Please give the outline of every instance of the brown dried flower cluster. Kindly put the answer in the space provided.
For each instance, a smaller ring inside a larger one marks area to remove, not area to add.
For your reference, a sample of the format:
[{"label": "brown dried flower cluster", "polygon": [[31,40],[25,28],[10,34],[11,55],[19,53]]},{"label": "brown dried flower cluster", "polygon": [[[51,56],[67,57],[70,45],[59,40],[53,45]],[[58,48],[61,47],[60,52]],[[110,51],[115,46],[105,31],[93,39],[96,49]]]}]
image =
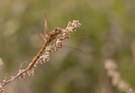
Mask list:
[{"label": "brown dried flower cluster", "polygon": [[[27,73],[28,73],[29,77],[30,75],[34,75],[35,70],[38,64],[40,63],[44,63],[48,61],[49,61],[49,59],[50,53],[56,51],[60,48],[62,48],[63,42],[66,38],[69,38],[71,33],[76,31],[77,28],[80,27],[81,24],[80,24],[78,20],[73,20],[73,22],[69,22],[66,28],[64,29],[59,28],[55,28],[52,32],[48,33],[44,38],[44,44],[37,54],[33,59],[31,63],[24,69],[20,69],[16,75],[12,76],[11,77],[11,78],[7,80],[6,77],[2,82],[1,84],[0,82],[0,91],[1,93],[4,89],[4,85],[5,86],[10,83],[17,79],[18,78],[24,78]],[[46,22],[45,25],[46,27],[45,28],[47,29]],[[53,40],[54,42],[51,44],[50,44]]]},{"label": "brown dried flower cluster", "polygon": [[118,70],[118,67],[114,60],[110,59],[107,59],[105,62],[105,68],[107,72],[107,75],[111,78],[111,82],[113,86],[117,87],[120,91],[126,91],[128,93],[135,93],[128,83],[122,79],[120,74]]},{"label": "brown dried flower cluster", "polygon": [[60,29],[59,27],[59,29],[62,33],[58,35],[57,39],[53,45],[51,47],[51,45],[46,47],[46,48],[45,52],[46,50],[45,54],[44,52],[42,56],[40,56],[39,61],[42,60],[43,63],[49,60],[50,53],[56,51],[60,48],[62,48],[63,44],[63,41],[67,38],[69,38],[71,33],[76,31],[77,28],[80,27],[81,23],[80,25],[79,21],[75,20],[71,23],[72,22],[69,22],[67,27],[64,29]]}]

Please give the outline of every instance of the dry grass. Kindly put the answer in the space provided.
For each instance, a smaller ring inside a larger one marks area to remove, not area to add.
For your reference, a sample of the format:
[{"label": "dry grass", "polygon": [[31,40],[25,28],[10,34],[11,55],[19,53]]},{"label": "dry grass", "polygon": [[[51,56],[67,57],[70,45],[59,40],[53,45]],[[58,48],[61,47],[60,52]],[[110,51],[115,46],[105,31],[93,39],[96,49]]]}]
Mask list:
[{"label": "dry grass", "polygon": [[[18,73],[13,76],[10,77],[12,78],[7,79],[5,78],[0,84],[0,93],[3,91],[4,91],[4,86],[8,85],[9,84],[19,78],[24,78],[27,73],[29,76],[34,75],[35,69],[36,69],[38,64],[40,63],[44,63],[48,61],[49,61],[49,57],[51,52],[55,52],[56,51],[60,48],[62,48],[63,42],[65,39],[70,38],[70,34],[73,32],[75,32],[78,27],[80,27],[81,24],[80,24],[78,20],[73,20],[73,22],[69,22],[66,28],[64,29],[58,28],[58,27],[56,28],[52,31],[46,35],[44,35],[44,44],[41,48],[37,54],[29,64],[26,68],[22,69],[19,69]],[[45,20],[45,28],[47,31],[47,23]],[[55,42],[52,42],[53,41]]]},{"label": "dry grass", "polygon": [[116,87],[121,91],[125,91],[127,93],[135,93],[134,91],[128,83],[124,80],[122,78],[118,70],[118,67],[115,61],[111,59],[107,59],[105,62],[105,68],[107,72],[107,75],[111,78],[111,82],[114,87]]}]

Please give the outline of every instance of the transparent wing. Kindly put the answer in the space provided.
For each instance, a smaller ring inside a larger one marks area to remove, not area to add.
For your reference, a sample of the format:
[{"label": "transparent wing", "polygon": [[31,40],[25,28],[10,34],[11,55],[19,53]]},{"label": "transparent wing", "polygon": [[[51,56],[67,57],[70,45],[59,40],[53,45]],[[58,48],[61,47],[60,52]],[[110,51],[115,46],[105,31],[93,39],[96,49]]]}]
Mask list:
[{"label": "transparent wing", "polygon": [[48,24],[46,18],[44,21],[44,34],[45,36],[48,32]]},{"label": "transparent wing", "polygon": [[64,44],[63,47],[67,47],[77,51],[88,55],[89,54],[91,53],[89,52],[79,48],[68,45]]}]

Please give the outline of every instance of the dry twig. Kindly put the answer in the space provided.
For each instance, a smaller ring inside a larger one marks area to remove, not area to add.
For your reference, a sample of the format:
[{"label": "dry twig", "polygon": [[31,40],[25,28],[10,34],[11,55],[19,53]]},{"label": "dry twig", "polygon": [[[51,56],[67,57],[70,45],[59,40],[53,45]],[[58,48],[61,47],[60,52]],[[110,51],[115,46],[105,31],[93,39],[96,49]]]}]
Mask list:
[{"label": "dry twig", "polygon": [[105,68],[107,72],[107,75],[111,78],[111,82],[113,86],[117,87],[120,91],[125,91],[127,93],[135,93],[134,91],[128,83],[122,79],[120,74],[118,70],[118,67],[114,60],[110,59],[107,59],[105,62]]},{"label": "dry twig", "polygon": [[[59,28],[55,28],[52,32],[49,33],[45,36],[44,41],[45,41],[43,46],[41,48],[37,54],[33,59],[31,63],[24,69],[20,69],[17,74],[13,76],[8,80],[4,79],[2,82],[1,84],[0,82],[0,91],[1,93],[4,89],[4,85],[5,86],[10,83],[17,79],[18,78],[24,78],[27,72],[30,77],[31,73],[33,75],[35,71],[35,69],[37,66],[37,65],[39,62],[44,63],[48,61],[49,59],[50,53],[56,51],[63,46],[62,45],[63,40],[66,40],[64,39],[69,38],[71,33],[76,31],[77,28],[80,27],[81,24],[80,24],[78,20],[73,20],[73,22],[69,22],[66,28],[64,29]],[[47,25],[45,20],[45,28],[47,31]],[[50,42],[54,41],[54,40],[56,41],[52,44],[54,45],[50,45]]]}]

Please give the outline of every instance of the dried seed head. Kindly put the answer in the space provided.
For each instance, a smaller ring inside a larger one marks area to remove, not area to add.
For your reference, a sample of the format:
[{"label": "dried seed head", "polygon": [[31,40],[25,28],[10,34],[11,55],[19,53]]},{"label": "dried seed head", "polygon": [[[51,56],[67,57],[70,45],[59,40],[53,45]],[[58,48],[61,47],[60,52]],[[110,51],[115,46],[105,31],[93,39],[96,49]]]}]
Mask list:
[{"label": "dried seed head", "polygon": [[78,20],[73,20],[72,24],[70,21],[68,24],[67,28],[66,29],[70,32],[75,32],[78,27],[80,27],[81,24],[80,24]]},{"label": "dried seed head", "polygon": [[63,35],[60,37],[65,39],[66,38],[70,38],[70,32],[67,32],[70,30],[63,30]]},{"label": "dried seed head", "polygon": [[45,52],[51,52],[52,48],[51,50],[52,47],[51,46],[47,46],[45,50]]},{"label": "dried seed head", "polygon": [[35,70],[32,70],[31,73],[32,76],[34,76]]},{"label": "dried seed head", "polygon": [[[1,85],[0,83],[0,92],[2,92],[4,90],[3,87],[4,86],[8,84],[18,78],[23,78],[25,77],[25,73],[28,73],[29,77],[31,75],[33,76],[35,72],[35,68],[36,68],[38,63],[41,61],[43,62],[41,63],[47,62],[49,59],[50,53],[54,51],[56,51],[60,48],[62,47],[63,41],[64,39],[69,38],[71,33],[77,30],[75,29],[79,27],[80,27],[81,24],[80,24],[78,20],[74,20],[73,22],[69,22],[67,27],[64,29],[58,28],[58,27],[53,30],[53,31],[48,33],[45,38],[44,37],[45,42],[44,46],[43,46],[35,57],[35,59],[34,57],[32,61],[25,69],[19,70],[19,72],[14,76],[10,76],[12,77],[8,80],[4,79],[2,83]],[[46,19],[45,21],[45,30],[48,30],[47,25]],[[49,45],[53,40],[54,42],[54,44],[50,46]],[[2,62],[0,58],[0,66],[4,64]]]},{"label": "dried seed head", "polygon": [[[126,91],[128,93],[134,93],[133,89],[129,86],[129,84],[122,79],[120,75],[120,74],[117,69],[119,67],[117,65],[113,60],[109,59],[107,61],[106,59],[104,66],[105,64],[105,68],[107,71],[107,75],[111,78],[112,84],[112,85],[116,87],[120,90],[122,91]],[[133,91],[130,91],[131,90]]]},{"label": "dried seed head", "polygon": [[30,75],[34,76],[35,70],[33,67],[30,71],[27,71],[28,76],[32,76]]},{"label": "dried seed head", "polygon": [[[37,64],[36,65],[35,63],[34,68],[37,68]],[[38,63],[38,62],[37,61],[37,63]]]},{"label": "dried seed head", "polygon": [[17,74],[21,74],[19,76],[20,79],[25,78],[25,73],[23,73],[24,70],[23,69],[18,71],[20,72]]},{"label": "dried seed head", "polygon": [[3,82],[4,85],[6,82],[5,78],[2,82]]},{"label": "dried seed head", "polygon": [[105,64],[105,68],[108,69],[116,70],[117,69],[117,65],[113,60],[109,59],[107,60],[106,60]]},{"label": "dried seed head", "polygon": [[122,81],[120,81],[118,85],[118,88],[121,90],[128,90],[129,86],[126,82]]},{"label": "dried seed head", "polygon": [[43,54],[40,58],[41,62],[41,64],[46,62],[49,61],[49,56],[50,56],[48,52],[47,54]]},{"label": "dried seed head", "polygon": [[1,82],[0,84],[0,92],[4,91],[4,87],[3,89]]}]

